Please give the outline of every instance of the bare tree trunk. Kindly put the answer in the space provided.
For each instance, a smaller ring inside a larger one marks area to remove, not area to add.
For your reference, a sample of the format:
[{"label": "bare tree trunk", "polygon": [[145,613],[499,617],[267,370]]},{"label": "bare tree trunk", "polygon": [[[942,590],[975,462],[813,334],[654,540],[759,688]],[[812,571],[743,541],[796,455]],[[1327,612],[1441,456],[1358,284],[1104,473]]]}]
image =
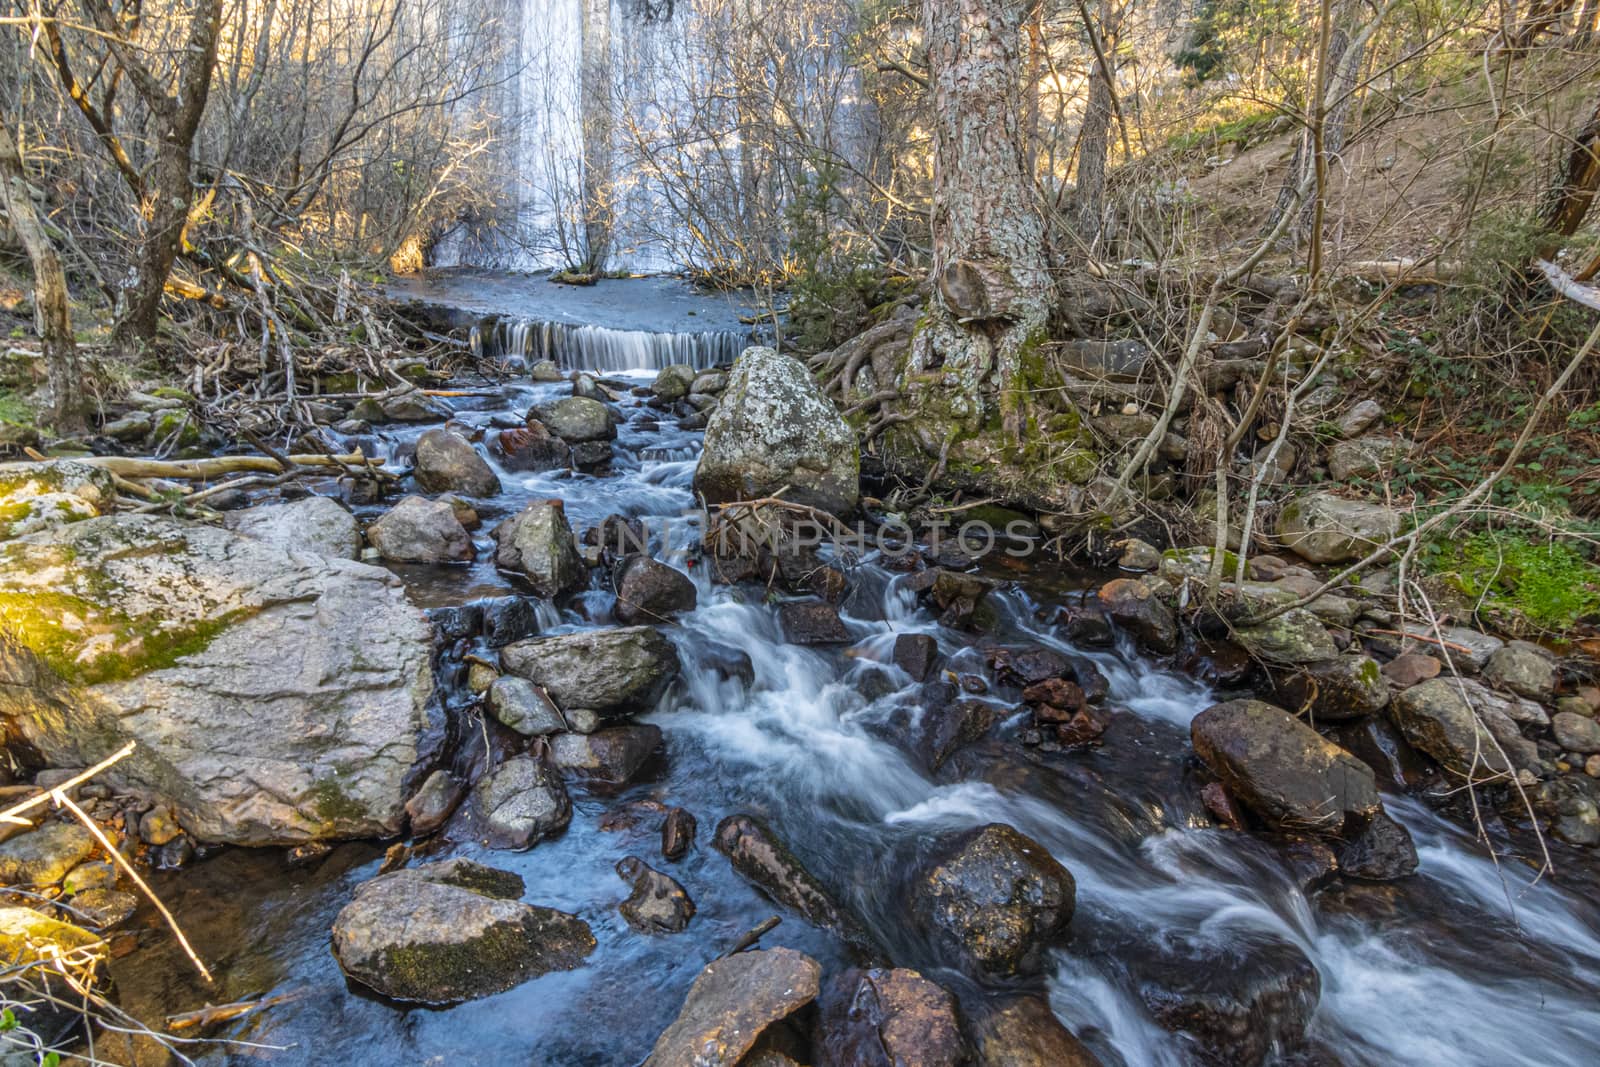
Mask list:
[{"label": "bare tree trunk", "polygon": [[138,56],[126,38],[127,30],[107,0],[85,0],[85,6],[121,69],[153,117],[156,130],[155,158],[140,209],[144,224],[127,303],[113,329],[112,344],[123,349],[147,346],[155,339],[163,291],[182,244],[183,233],[193,201],[192,164],[193,145],[208,98],[215,66],[223,5],[222,0],[196,0],[189,14],[183,59],[179,61],[172,95]]},{"label": "bare tree trunk", "polygon": [[6,126],[0,124],[0,201],[30,260],[35,280],[35,313],[44,353],[52,403],[49,419],[58,431],[71,431],[83,428],[86,408],[82,385],[82,372],[72,328],[68,292],[60,259],[33,204],[18,147]]},{"label": "bare tree trunk", "polygon": [[582,11],[582,42],[580,96],[583,154],[582,203],[585,252],[584,272],[603,272],[609,255],[614,230],[613,167],[614,107],[611,89],[610,46],[611,0],[584,0]]},{"label": "bare tree trunk", "polygon": [[[1104,197],[1110,126],[1112,117],[1111,72],[1096,58],[1091,71],[1089,92],[1079,144],[1076,192],[1078,232],[1086,244],[1092,245],[1100,231]],[[1110,4],[1101,3],[1102,27],[1106,24]],[[1114,40],[1108,28],[1105,32],[1107,51],[1110,55]]]},{"label": "bare tree trunk", "polygon": [[1600,102],[1587,122],[1572,137],[1570,147],[1554,185],[1546,195],[1539,214],[1540,225],[1553,236],[1539,249],[1539,258],[1550,259],[1557,254],[1564,239],[1574,234],[1582,225],[1600,187]]},{"label": "bare tree trunk", "polygon": [[1009,439],[1020,440],[1025,423],[1027,399],[1023,364],[1042,340],[1050,302],[1050,280],[1045,267],[1042,224],[1019,132],[1020,28],[1024,5],[1006,0],[924,0],[923,15],[930,74],[935,141],[932,219],[934,294],[925,321],[915,335],[903,387],[926,408],[936,408],[951,419],[982,428],[997,409]]}]

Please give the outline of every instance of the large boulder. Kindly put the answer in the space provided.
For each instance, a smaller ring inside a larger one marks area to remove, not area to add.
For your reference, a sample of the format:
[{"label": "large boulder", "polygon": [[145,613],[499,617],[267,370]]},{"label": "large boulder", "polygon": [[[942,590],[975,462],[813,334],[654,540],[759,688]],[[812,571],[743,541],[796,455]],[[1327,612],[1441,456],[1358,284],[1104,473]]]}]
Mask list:
[{"label": "large boulder", "polygon": [[471,443],[450,430],[433,429],[422,434],[416,443],[414,477],[420,489],[432,493],[456,493],[471,497],[485,497],[499,494],[501,487],[499,479]]},{"label": "large boulder", "polygon": [[314,840],[388,836],[402,829],[407,777],[422,754],[432,685],[430,628],[424,615],[407,602],[400,582],[381,568],[285,550],[220,529],[152,515],[96,518],[0,546],[0,715],[53,766],[91,766],[135,740],[135,751],[106,774],[109,782],[170,801],[186,831],[201,840],[251,845],[295,845]]},{"label": "large boulder", "polygon": [[1384,506],[1340,497],[1330,493],[1317,491],[1304,494],[1289,502],[1281,511],[1277,526],[1277,540],[1284,547],[1309,561],[1321,563],[1338,563],[1360,559],[1400,533],[1401,516],[1398,512]]},{"label": "large boulder", "polygon": [[1340,654],[1325,626],[1313,613],[1302,608],[1294,608],[1253,625],[1238,627],[1232,634],[1234,640],[1254,656],[1269,663],[1294,665],[1316,663],[1334,659]]},{"label": "large boulder", "polygon": [[1043,964],[1043,950],[1064,930],[1075,908],[1075,880],[1041,845],[1006,824],[993,824],[945,837],[913,877],[909,892],[912,916],[945,960],[976,976],[999,978],[1034,972]]},{"label": "large boulder", "polygon": [[657,399],[668,402],[680,400],[688,396],[696,377],[696,370],[685,364],[673,364],[661,369],[649,387],[652,395]]},{"label": "large boulder", "polygon": [[1382,809],[1373,771],[1364,763],[1282,709],[1257,700],[1236,700],[1215,705],[1198,714],[1191,723],[1191,737],[1197,755],[1225,786],[1273,828],[1339,833],[1350,819],[1361,825]]},{"label": "large boulder", "polygon": [[492,533],[497,543],[496,566],[523,575],[541,597],[552,598],[576,591],[587,583],[588,573],[578,552],[575,539],[559,500],[530,503],[524,510],[499,524]]},{"label": "large boulder", "polygon": [[429,563],[469,562],[476,555],[471,538],[450,504],[443,500],[431,500],[418,496],[407,496],[367,528],[367,538],[383,559],[393,562]]},{"label": "large boulder", "polygon": [[71,461],[57,461],[48,463],[0,463],[0,540],[21,537],[99,516],[115,497],[114,481],[110,472],[97,466]]},{"label": "large boulder", "polygon": [[333,924],[332,949],[342,969],[355,980],[392,999],[431,1004],[448,1004],[500,992],[545,973],[575,969],[597,944],[587,924],[571,914],[519,902],[524,886],[518,875],[459,859],[395,871],[362,884]]},{"label": "large boulder", "polygon": [[1490,683],[1528,699],[1547,702],[1553,699],[1556,682],[1556,668],[1553,656],[1540,646],[1524,641],[1513,641],[1489,655],[1483,670],[1483,678]]},{"label": "large boulder", "polygon": [[858,500],[860,463],[855,435],[801,363],[768,347],[747,348],[735,363],[726,390],[705,431],[704,448],[694,476],[694,490],[710,504],[765,497],[784,489],[784,499],[844,516],[854,509]]},{"label": "large boulder", "polygon": [[660,1035],[643,1067],[732,1067],[741,1063],[767,1028],[809,1004],[818,995],[821,967],[815,960],[793,949],[775,948],[734,954],[708,963],[692,985],[677,1019]]},{"label": "large boulder", "polygon": [[225,517],[224,526],[238,533],[289,550],[305,551],[334,558],[355,559],[360,555],[362,536],[358,522],[346,507],[332,498],[313,495],[296,501],[260,506],[230,513]]},{"label": "large boulder", "polygon": [[614,572],[616,595],[614,613],[619,622],[626,624],[663,622],[680,613],[693,610],[698,602],[696,586],[682,571],[642,554],[631,554],[620,561]]},{"label": "large boulder", "polygon": [[540,685],[562,710],[590,709],[603,718],[620,718],[651,709],[681,668],[678,654],[672,643],[650,626],[639,626],[528,639],[506,646],[500,655],[507,671]]},{"label": "large boulder", "polygon": [[532,416],[551,433],[570,445],[599,441],[607,441],[616,438],[616,423],[611,411],[601,401],[586,397],[573,396],[537,407]]}]

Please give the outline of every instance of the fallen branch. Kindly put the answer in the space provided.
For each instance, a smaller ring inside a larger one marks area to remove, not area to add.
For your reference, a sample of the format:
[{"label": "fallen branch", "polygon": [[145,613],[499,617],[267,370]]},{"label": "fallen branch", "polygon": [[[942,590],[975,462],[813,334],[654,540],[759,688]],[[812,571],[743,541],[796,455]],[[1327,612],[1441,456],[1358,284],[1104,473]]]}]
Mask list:
[{"label": "fallen branch", "polygon": [[1538,259],[1536,264],[1553,290],[1559,294],[1587,308],[1600,311],[1600,288],[1581,284],[1559,266],[1545,259]]}]

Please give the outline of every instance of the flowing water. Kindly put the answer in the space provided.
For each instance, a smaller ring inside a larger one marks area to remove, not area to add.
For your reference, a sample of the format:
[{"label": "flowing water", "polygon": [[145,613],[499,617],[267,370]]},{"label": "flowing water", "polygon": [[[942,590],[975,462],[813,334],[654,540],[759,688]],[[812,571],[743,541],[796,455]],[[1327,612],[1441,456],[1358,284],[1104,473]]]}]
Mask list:
[{"label": "flowing water", "polygon": [[[346,984],[329,950],[329,926],[356,884],[377,874],[381,847],[351,843],[309,868],[290,870],[279,853],[228,849],[158,884],[219,979],[219,989],[201,990],[166,936],[153,932],[115,971],[126,1007],[150,1015],[271,993],[296,997],[224,1032],[268,1048],[201,1049],[210,1062],[256,1063],[629,1065],[641,1062],[702,966],[778,909],[739,878],[709,842],[718,820],[737,811],[762,815],[814,873],[856,911],[897,964],[920,967],[968,1004],[995,994],[938,967],[908,923],[901,888],[903,873],[935,833],[1006,821],[1045,845],[1077,878],[1078,906],[1067,943],[1053,951],[1047,981],[1052,1008],[1108,1065],[1195,1063],[1186,1039],[1157,1027],[1138,990],[1151,980],[1226,981],[1260,952],[1294,946],[1314,963],[1322,989],[1310,1036],[1325,1063],[1589,1065],[1600,1061],[1600,908],[1590,891],[1532,876],[1514,860],[1497,867],[1469,832],[1401,794],[1387,797],[1389,810],[1417,839],[1420,871],[1401,883],[1302,891],[1282,852],[1254,836],[1215,830],[1199,805],[1187,723],[1215,698],[1201,683],[1124,648],[1077,648],[1050,619],[1086,580],[1041,565],[996,594],[1000,643],[1047,646],[1096,665],[1110,681],[1112,721],[1100,747],[1052,755],[1017,743],[1018,722],[1005,722],[931,778],[899,744],[920,688],[887,662],[896,633],[934,634],[951,670],[986,675],[972,635],[943,629],[903,587],[905,578],[864,558],[842,610],[854,641],[848,652],[788,646],[761,591],[713,585],[695,568],[700,607],[666,629],[682,653],[683,679],[649,718],[665,732],[664,753],[630,786],[574,790],[574,817],[566,834],[523,853],[486,851],[448,826],[426,858],[466,855],[523,876],[527,900],[577,913],[592,926],[599,945],[585,966],[445,1010],[402,1007]],[[500,473],[506,492],[484,503],[479,563],[458,568],[396,567],[419,606],[437,608],[520,591],[493,567],[488,529],[531,499],[561,498],[578,531],[611,514],[674,519],[687,508],[699,436],[630,397],[610,477]],[[685,934],[651,937],[631,931],[615,909],[628,892],[612,865],[634,853],[681,880],[699,908]],[[459,399],[456,419],[472,427],[570,392],[570,385],[509,384],[502,399]],[[659,860],[658,818],[644,801],[687,807],[700,822],[696,848],[676,865]],[[841,943],[791,914],[762,943],[798,947],[834,969],[848,962]],[[609,595],[596,590],[543,610],[547,633],[609,624]],[[460,661],[444,660],[439,675],[468,738],[490,736],[462,694]],[[715,646],[743,648],[755,666],[752,686],[723,678],[707,664]],[[422,428],[407,428],[362,442],[399,464]],[[694,529],[676,520],[653,551],[681,567]],[[636,811],[636,825],[602,830],[603,817]]]}]

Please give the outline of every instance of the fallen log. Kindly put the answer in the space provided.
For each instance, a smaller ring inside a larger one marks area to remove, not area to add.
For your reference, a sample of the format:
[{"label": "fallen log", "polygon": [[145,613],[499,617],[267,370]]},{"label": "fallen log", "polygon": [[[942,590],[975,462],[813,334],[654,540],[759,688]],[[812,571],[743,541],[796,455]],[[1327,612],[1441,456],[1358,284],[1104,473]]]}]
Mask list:
[{"label": "fallen log", "polygon": [[[72,461],[102,468],[121,478],[162,478],[180,480],[206,480],[222,475],[244,472],[282,473],[282,468],[278,461],[268,456],[239,455],[212,457],[192,460],[170,461],[125,457],[100,456],[76,458]],[[382,460],[367,457],[359,452],[340,456],[324,455],[290,455],[283,458],[292,466],[313,467],[382,467]],[[22,472],[36,464],[26,462],[0,464],[0,472]]]}]

